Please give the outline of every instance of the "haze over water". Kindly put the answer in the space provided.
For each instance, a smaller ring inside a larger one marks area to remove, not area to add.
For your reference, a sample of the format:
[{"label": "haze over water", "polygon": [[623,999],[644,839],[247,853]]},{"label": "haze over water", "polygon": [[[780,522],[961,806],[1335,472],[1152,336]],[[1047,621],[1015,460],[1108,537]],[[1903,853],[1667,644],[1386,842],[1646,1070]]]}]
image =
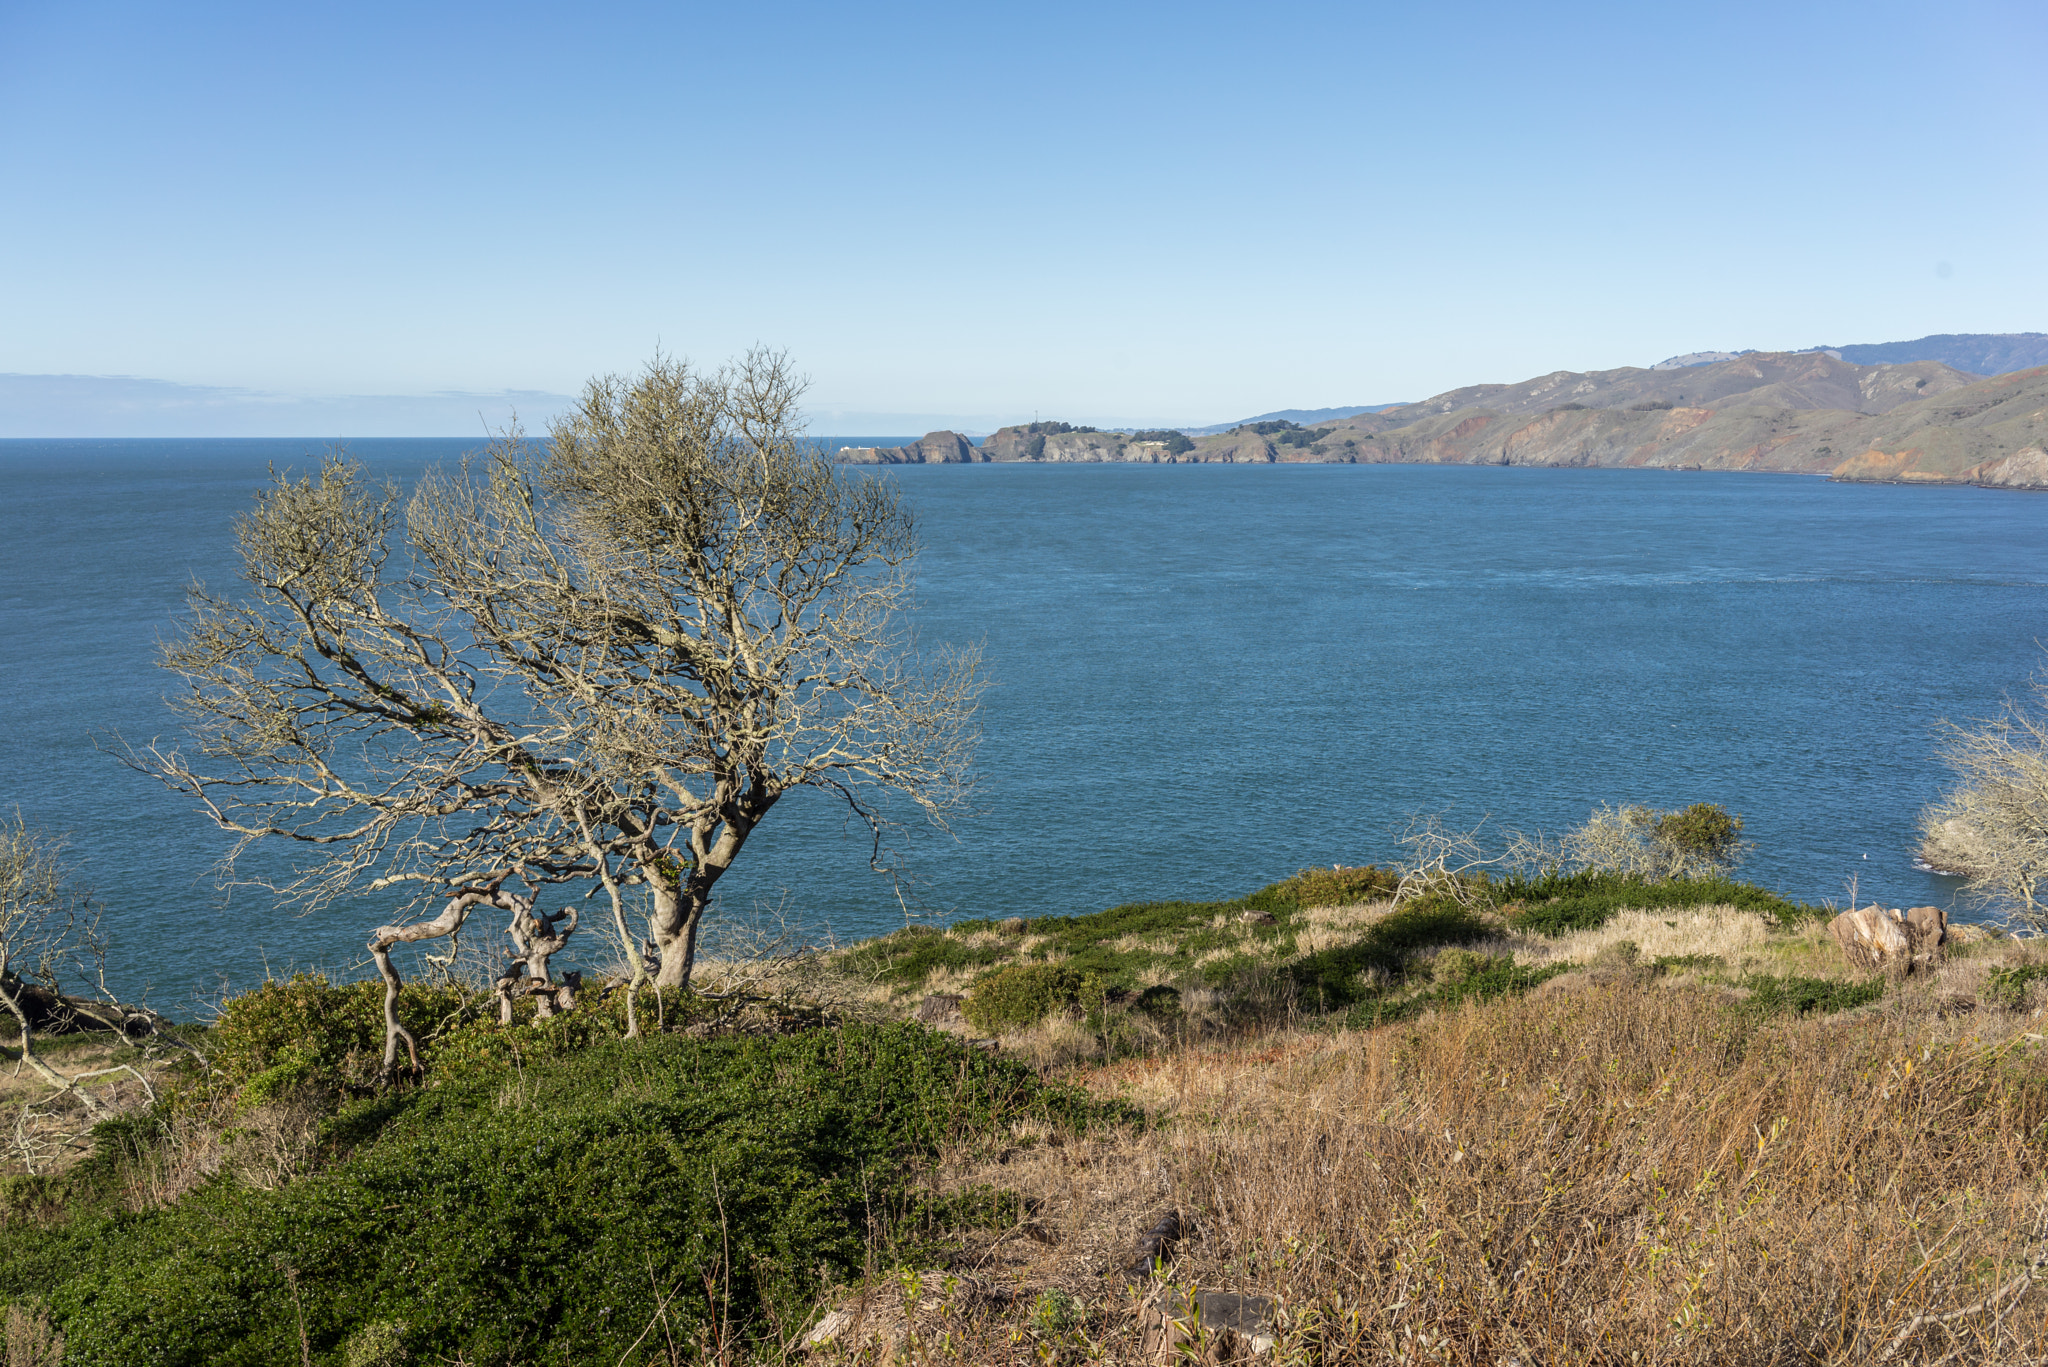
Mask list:
[{"label": "haze over water", "polygon": [[[914,911],[961,916],[1083,913],[1133,899],[1233,896],[1310,864],[1386,862],[1410,813],[1556,831],[1601,801],[1720,802],[1744,815],[1757,846],[1744,875],[1795,898],[1842,900],[1847,878],[1890,905],[1952,902],[1954,882],[1912,868],[1915,816],[1940,790],[1937,720],[1986,717],[2048,659],[2048,497],[1962,488],[1839,485],[1802,477],[1415,466],[996,466],[888,468],[921,518],[919,634],[927,644],[981,642],[997,686],[984,702],[982,815],[910,846]],[[317,442],[0,442],[0,799],[41,825],[68,832],[114,932],[114,985],[180,1015],[224,974],[238,987],[288,963],[348,969],[385,907],[374,903],[299,920],[242,891],[225,908],[208,875],[223,840],[185,805],[94,749],[94,735],[171,735],[152,649],[194,574],[224,588],[232,578],[230,524],[263,481],[265,462],[309,464]],[[777,807],[721,887],[728,916],[777,900],[815,933],[857,938],[903,923],[895,888],[865,871],[866,846],[821,796],[801,792]],[[372,469],[407,477],[473,442],[355,442]],[[595,929],[577,937],[584,961],[606,957]]]}]

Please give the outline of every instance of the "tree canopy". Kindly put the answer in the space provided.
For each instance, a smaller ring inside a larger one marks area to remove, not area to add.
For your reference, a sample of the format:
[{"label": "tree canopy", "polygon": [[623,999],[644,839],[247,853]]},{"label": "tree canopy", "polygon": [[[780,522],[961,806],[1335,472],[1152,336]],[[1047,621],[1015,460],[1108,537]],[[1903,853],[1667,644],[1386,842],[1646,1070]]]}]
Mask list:
[{"label": "tree canopy", "polygon": [[255,842],[288,841],[303,855],[277,890],[311,908],[359,890],[409,888],[441,912],[379,928],[371,948],[457,932],[473,906],[494,905],[533,934],[562,934],[553,922],[533,923],[542,888],[583,879],[603,884],[629,958],[642,950],[627,928],[622,889],[644,893],[650,969],[663,985],[687,984],[710,892],[777,801],[804,786],[833,794],[880,841],[902,812],[943,827],[970,793],[980,679],[972,651],[921,655],[904,619],[919,540],[893,481],[838,472],[804,439],[796,406],[803,387],[781,355],[758,352],[716,372],[657,357],[637,378],[598,378],[538,446],[511,432],[455,470],[431,471],[407,497],[337,453],[309,476],[278,476],[236,528],[243,582],[230,594],[194,586],[189,615],[161,659],[180,678],[190,746],[133,752],[131,760],[194,799],[235,841],[228,868]]}]

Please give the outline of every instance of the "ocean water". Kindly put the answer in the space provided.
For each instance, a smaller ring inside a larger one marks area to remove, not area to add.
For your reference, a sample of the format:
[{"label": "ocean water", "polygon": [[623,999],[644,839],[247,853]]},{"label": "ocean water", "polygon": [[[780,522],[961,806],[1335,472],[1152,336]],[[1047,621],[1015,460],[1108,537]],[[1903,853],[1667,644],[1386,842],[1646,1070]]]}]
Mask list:
[{"label": "ocean water", "polygon": [[[1913,867],[1914,818],[1941,788],[1938,723],[1988,716],[2048,661],[2048,496],[1971,489],[1841,485],[1804,477],[1411,466],[1001,466],[887,468],[921,518],[919,633],[925,642],[980,643],[997,686],[986,697],[978,815],[906,844],[909,877],[891,882],[867,871],[865,843],[821,794],[797,793],[774,810],[722,886],[721,918],[743,925],[774,909],[815,939],[860,937],[921,918],[1085,912],[1136,899],[1232,896],[1308,865],[1389,860],[1410,816],[1436,811],[1456,824],[1560,830],[1602,801],[1725,803],[1757,842],[1746,876],[1799,899],[1843,898],[1848,880],[1889,904],[1955,903],[1955,882]],[[230,580],[230,528],[273,463],[305,464],[313,442],[0,442],[0,801],[69,838],[106,909],[115,985],[179,1015],[195,997],[295,964],[358,972],[364,936],[390,909],[377,901],[302,918],[244,890],[224,898],[209,873],[223,840],[183,803],[114,761],[108,747],[173,732],[152,654],[190,579]],[[370,467],[405,479],[468,442],[354,442]],[[575,948],[602,959],[594,932]]]}]

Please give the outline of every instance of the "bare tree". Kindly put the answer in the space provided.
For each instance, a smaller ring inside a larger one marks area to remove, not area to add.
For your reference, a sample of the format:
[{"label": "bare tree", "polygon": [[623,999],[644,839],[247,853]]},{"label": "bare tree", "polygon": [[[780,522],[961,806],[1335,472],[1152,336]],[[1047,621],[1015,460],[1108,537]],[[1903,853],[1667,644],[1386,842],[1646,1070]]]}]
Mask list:
[{"label": "bare tree", "polygon": [[1398,862],[1400,877],[1392,900],[1398,906],[1427,897],[1445,897],[1469,908],[1484,906],[1491,900],[1486,883],[1486,871],[1502,862],[1502,856],[1488,856],[1479,839],[1487,817],[1465,831],[1447,825],[1439,813],[1412,816],[1399,842],[1408,851]]},{"label": "bare tree", "polygon": [[119,1003],[108,994],[101,1000],[66,994],[63,980],[82,973],[104,987],[104,949],[93,904],[64,866],[64,841],[27,825],[18,809],[10,820],[0,821],[0,1005],[17,1026],[20,1059],[60,1096],[75,1097],[91,1119],[106,1115],[106,1105],[79,1083],[123,1070],[150,1084],[129,1064],[66,1076],[35,1051],[36,1031],[93,1028],[153,1033],[162,1020],[151,1011]]},{"label": "bare tree", "polygon": [[1584,824],[1558,837],[1516,833],[1504,861],[1528,873],[1550,870],[1607,872],[1651,880],[1711,877],[1728,873],[1740,864],[1752,846],[1741,838],[1743,819],[1714,804],[1696,803],[1684,808],[1665,810],[1638,805],[1598,806]]},{"label": "bare tree", "polygon": [[2048,677],[2034,682],[2034,705],[2009,700],[2002,714],[1969,729],[1948,723],[1941,758],[1958,779],[1956,788],[1921,814],[1921,829],[1928,841],[1963,833],[1968,854],[1966,891],[1985,904],[1999,906],[2037,932],[2048,928]]},{"label": "bare tree", "polygon": [[[535,945],[563,934],[536,904],[546,887],[592,879],[610,893],[622,946],[638,953],[618,891],[638,887],[648,910],[648,968],[661,986],[688,986],[702,918],[715,885],[778,800],[804,786],[832,793],[867,831],[880,859],[884,833],[910,813],[943,828],[969,793],[981,678],[972,652],[921,657],[904,621],[918,538],[892,482],[837,473],[802,436],[797,404],[803,386],[781,355],[758,352],[713,373],[657,357],[639,377],[597,379],[538,449],[512,433],[455,471],[430,472],[406,501],[337,453],[313,477],[276,479],[237,527],[244,585],[235,597],[194,586],[189,619],[162,659],[179,677],[193,753],[153,745],[130,760],[191,797],[235,840],[227,870],[256,842],[284,841],[303,852],[290,877],[267,884],[308,909],[358,891],[412,886],[439,915],[380,928],[371,944],[395,1002],[391,946],[456,933],[480,904],[511,912],[530,977]],[[405,1038],[393,1015],[386,1058]]]}]

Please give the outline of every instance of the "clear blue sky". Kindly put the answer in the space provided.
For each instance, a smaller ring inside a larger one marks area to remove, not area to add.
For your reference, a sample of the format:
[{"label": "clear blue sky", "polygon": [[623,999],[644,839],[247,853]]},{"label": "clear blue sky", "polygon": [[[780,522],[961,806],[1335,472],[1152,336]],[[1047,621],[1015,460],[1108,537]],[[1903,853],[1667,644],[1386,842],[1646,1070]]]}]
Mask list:
[{"label": "clear blue sky", "polygon": [[1976,3],[1135,5],[142,4],[0,1],[0,373],[138,377],[292,398],[574,390],[592,372],[633,368],[656,348],[714,362],[757,341],[788,349],[812,379],[816,430],[891,432],[928,420],[1220,421],[1267,409],[1411,399],[1460,384],[1653,361],[1678,351],[1888,341],[1934,332],[2048,330],[2048,7],[2035,0]]}]

